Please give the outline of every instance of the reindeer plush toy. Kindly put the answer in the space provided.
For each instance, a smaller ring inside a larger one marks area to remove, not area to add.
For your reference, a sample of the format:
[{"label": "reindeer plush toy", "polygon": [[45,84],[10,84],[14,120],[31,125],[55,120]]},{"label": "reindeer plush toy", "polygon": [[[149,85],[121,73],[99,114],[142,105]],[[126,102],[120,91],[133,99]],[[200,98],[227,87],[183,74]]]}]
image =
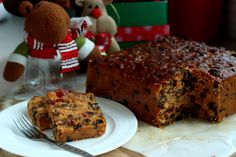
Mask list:
[{"label": "reindeer plush toy", "polygon": [[117,32],[117,27],[115,22],[112,17],[107,14],[106,7],[108,4],[112,3],[112,0],[75,0],[75,3],[79,6],[83,8],[81,16],[88,16],[91,18],[92,24],[89,28],[89,33],[88,31],[87,36],[88,38],[93,40],[98,47],[99,47],[101,51],[106,51],[109,53],[107,54],[114,53],[120,51],[120,48],[114,36]]}]

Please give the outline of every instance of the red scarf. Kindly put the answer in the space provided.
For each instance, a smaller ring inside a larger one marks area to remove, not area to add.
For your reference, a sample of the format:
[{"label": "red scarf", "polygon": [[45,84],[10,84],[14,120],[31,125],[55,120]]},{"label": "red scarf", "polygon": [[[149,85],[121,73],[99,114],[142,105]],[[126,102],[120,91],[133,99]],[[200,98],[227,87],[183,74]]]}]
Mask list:
[{"label": "red scarf", "polygon": [[58,57],[59,55],[61,60],[60,67],[60,73],[70,72],[79,69],[78,54],[78,50],[76,42],[74,41],[71,33],[69,31],[67,35],[65,38],[61,43],[55,44],[42,43],[38,41],[33,37],[31,35],[27,34],[26,38],[26,42],[29,48],[29,55],[36,58],[45,59],[52,59]]},{"label": "red scarf", "polygon": [[86,37],[91,40],[95,42],[96,46],[99,48],[102,53],[106,52],[109,48],[111,44],[111,35],[108,33],[97,33],[96,36],[93,32],[89,31],[88,31],[85,36]]}]

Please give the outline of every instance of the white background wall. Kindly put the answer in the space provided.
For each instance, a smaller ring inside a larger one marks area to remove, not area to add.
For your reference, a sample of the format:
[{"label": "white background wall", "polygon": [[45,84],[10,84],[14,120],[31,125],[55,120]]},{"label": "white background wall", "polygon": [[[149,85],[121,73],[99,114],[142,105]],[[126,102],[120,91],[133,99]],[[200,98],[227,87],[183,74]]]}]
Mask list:
[{"label": "white background wall", "polygon": [[18,81],[14,83],[11,83],[4,80],[3,76],[3,72],[7,59],[9,56],[14,50],[19,43],[23,41],[24,37],[24,18],[23,18],[12,16],[12,17],[4,21],[1,21],[0,24],[0,96],[5,95],[7,95],[11,90],[13,88],[20,84],[22,82],[22,78]]}]

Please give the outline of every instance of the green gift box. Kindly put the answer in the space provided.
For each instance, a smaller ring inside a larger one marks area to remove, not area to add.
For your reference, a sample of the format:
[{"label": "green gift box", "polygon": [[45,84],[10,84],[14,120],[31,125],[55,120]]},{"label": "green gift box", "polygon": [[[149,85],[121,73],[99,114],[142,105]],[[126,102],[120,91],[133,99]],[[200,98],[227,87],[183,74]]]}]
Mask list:
[{"label": "green gift box", "polygon": [[[136,44],[151,40],[155,40],[159,36],[165,35],[169,35],[168,14],[168,1],[150,1],[148,2],[140,2],[118,3],[114,3],[112,7],[111,5],[107,6],[107,11],[110,16],[115,20],[118,25],[118,30],[116,36],[116,38],[119,43],[121,48],[126,48]],[[119,16],[118,18],[117,13]]]}]

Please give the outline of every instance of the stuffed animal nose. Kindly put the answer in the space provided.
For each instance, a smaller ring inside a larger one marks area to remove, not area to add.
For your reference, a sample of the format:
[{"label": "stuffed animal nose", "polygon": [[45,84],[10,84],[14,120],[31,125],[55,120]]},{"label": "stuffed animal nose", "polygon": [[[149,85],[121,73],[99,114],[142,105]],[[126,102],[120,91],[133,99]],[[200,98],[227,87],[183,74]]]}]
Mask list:
[{"label": "stuffed animal nose", "polygon": [[102,15],[101,9],[99,8],[95,8],[91,11],[91,15],[92,17],[97,19],[98,18]]}]

